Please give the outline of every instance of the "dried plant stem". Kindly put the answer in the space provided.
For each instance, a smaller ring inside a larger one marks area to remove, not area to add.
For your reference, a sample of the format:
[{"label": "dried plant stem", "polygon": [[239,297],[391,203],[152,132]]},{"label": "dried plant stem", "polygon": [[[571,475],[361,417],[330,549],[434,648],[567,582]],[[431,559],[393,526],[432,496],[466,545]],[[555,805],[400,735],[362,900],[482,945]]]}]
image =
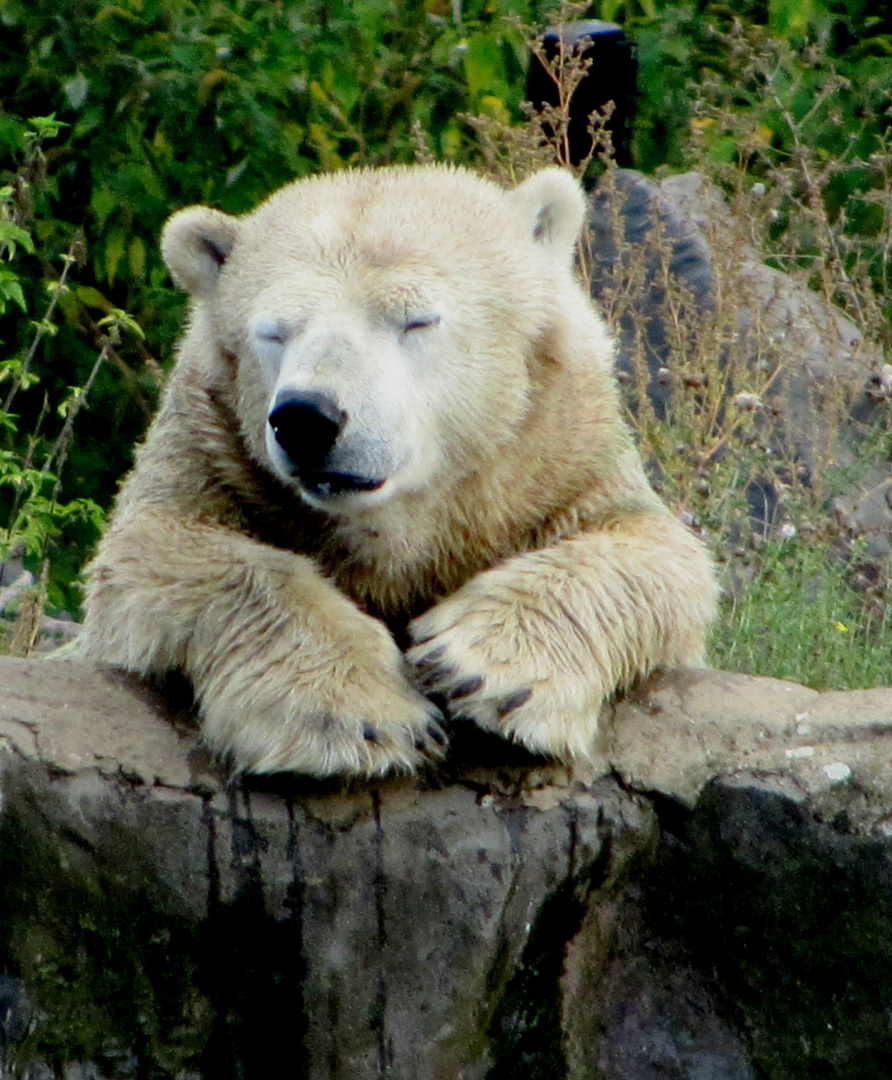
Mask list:
[{"label": "dried plant stem", "polygon": [[59,475],[66,461],[72,441],[75,421],[80,411],[87,403],[87,399],[100,369],[113,350],[112,341],[106,340],[96,359],[86,382],[68,409],[63,426],[44,462],[41,472],[46,474],[55,470],[57,476],[53,490],[52,498],[54,502],[61,483]]},{"label": "dried plant stem", "polygon": [[43,618],[49,584],[50,561],[46,557],[42,560],[39,577],[34,585],[23,591],[17,603],[17,608],[13,631],[7,650],[11,656],[25,658],[33,655]]},{"label": "dried plant stem", "polygon": [[67,253],[63,258],[63,269],[57,282],[53,283],[50,302],[43,318],[36,326],[36,333],[23,360],[19,375],[14,381],[7,397],[2,406],[2,412],[9,412],[13,402],[21,388],[33,362],[37,350],[52,326],[52,321],[61,295],[66,287],[66,281],[71,267],[75,262],[74,250],[79,241],[72,241]]}]

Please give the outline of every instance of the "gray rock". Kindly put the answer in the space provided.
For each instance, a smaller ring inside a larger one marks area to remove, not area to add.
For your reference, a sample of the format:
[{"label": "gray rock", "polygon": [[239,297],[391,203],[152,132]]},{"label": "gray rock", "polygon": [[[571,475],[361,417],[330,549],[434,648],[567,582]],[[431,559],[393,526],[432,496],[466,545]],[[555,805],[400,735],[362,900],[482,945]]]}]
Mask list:
[{"label": "gray rock", "polygon": [[892,690],[821,694],[793,684],[719,672],[681,670],[660,675],[605,711],[599,762],[576,772],[525,755],[489,735],[465,734],[440,772],[372,784],[321,782],[290,776],[240,781],[220,776],[197,741],[191,718],[133,680],[83,665],[0,660],[0,1075],[6,1080],[199,1080],[275,1077],[289,1061],[297,1078],[552,1080],[744,1080],[887,1075],[892,1057],[892,944],[892,769]]},{"label": "gray rock", "polygon": [[[623,876],[630,856],[655,833],[648,804],[607,781],[582,789],[561,770],[529,763],[500,770],[483,784],[479,770],[365,786],[284,778],[251,785],[216,778],[183,717],[168,722],[161,699],[128,679],[69,663],[43,664],[0,659],[0,731],[4,740],[0,864],[5,886],[0,908],[0,956],[40,1006],[37,1042],[60,1078],[94,1066],[102,1076],[173,1076],[191,1070],[208,1077],[276,1075],[282,1061],[298,1056],[305,1077],[487,1076],[503,1056],[532,1040],[534,1057],[561,1056],[560,956],[580,924],[588,898]],[[528,1016],[517,988],[530,986],[549,1006]],[[11,1077],[26,1076],[33,1035],[12,1058]],[[549,963],[531,974],[530,956],[542,952]]]},{"label": "gray rock", "polygon": [[[865,434],[880,402],[888,401],[891,374],[880,353],[841,310],[828,304],[801,280],[765,265],[760,254],[746,241],[744,223],[735,221],[722,193],[702,176],[693,172],[657,180],[631,170],[617,170],[610,182],[602,181],[593,191],[590,216],[592,288],[617,333],[617,365],[622,377],[628,378],[631,404],[636,407],[635,355],[643,351],[648,363],[647,394],[658,415],[663,415],[671,381],[679,359],[666,328],[676,314],[690,338],[715,336],[713,321],[717,317],[723,343],[715,360],[747,370],[749,382],[733,390],[761,403],[760,388],[771,379],[763,401],[772,413],[770,443],[785,461],[792,453],[808,475],[827,455],[839,466],[850,469],[864,456]],[[857,472],[857,479],[837,501],[836,511],[853,530],[865,534],[874,554],[886,555],[892,535],[892,509],[887,498],[890,470],[886,462]],[[753,512],[771,523],[775,510],[775,495],[767,481],[749,491]],[[609,318],[622,294],[632,295],[634,303],[618,302],[621,318]],[[675,310],[668,304],[666,282],[673,282]],[[840,400],[848,398],[851,407],[836,418]]]}]

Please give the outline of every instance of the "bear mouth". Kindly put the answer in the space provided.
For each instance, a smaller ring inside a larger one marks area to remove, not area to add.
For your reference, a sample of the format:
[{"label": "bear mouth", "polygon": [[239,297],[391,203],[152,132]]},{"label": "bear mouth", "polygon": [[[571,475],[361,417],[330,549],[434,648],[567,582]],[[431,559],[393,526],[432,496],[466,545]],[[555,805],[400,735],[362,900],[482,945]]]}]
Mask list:
[{"label": "bear mouth", "polygon": [[309,495],[320,500],[327,500],[355,493],[376,491],[386,483],[386,479],[373,479],[355,474],[319,471],[321,472],[302,473],[297,476],[302,487]]}]

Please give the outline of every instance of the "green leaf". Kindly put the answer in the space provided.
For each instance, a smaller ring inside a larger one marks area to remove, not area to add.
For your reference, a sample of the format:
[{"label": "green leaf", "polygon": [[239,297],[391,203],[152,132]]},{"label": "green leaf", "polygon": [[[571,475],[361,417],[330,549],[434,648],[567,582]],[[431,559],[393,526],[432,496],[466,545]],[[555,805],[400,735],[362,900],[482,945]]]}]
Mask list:
[{"label": "green leaf", "polygon": [[115,228],[108,236],[105,247],[105,275],[111,285],[115,280],[120,262],[125,252],[127,241],[127,233],[121,228]]},{"label": "green leaf", "polygon": [[22,312],[27,312],[27,304],[19,276],[13,271],[5,267],[0,267],[0,314],[4,313],[9,303],[15,303]]},{"label": "green leaf", "polygon": [[138,281],[144,277],[145,273],[147,251],[145,241],[138,235],[131,239],[128,250],[128,257],[130,276],[131,280]]},{"label": "green leaf", "polygon": [[0,250],[4,246],[8,249],[9,257],[14,258],[16,251],[16,245],[20,245],[28,254],[33,254],[35,250],[33,239],[27,231],[6,219],[0,219]]},{"label": "green leaf", "polygon": [[464,69],[469,91],[473,97],[485,95],[501,96],[503,90],[505,71],[499,42],[492,33],[471,35],[467,40],[467,48],[464,54]]},{"label": "green leaf", "polygon": [[54,138],[62,128],[71,126],[64,122],[56,120],[54,112],[48,116],[42,117],[30,117],[28,121],[37,136],[40,140]]}]

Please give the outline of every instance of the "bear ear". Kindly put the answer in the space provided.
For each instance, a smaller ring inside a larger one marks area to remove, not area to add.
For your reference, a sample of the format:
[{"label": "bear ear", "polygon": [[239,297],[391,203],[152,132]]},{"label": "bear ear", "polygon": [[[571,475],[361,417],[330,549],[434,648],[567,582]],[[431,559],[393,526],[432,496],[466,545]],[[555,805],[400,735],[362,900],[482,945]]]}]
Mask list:
[{"label": "bear ear", "polygon": [[586,212],[586,202],[581,186],[569,171],[556,167],[537,172],[508,194],[526,220],[533,239],[539,243],[570,255],[581,230]]},{"label": "bear ear", "polygon": [[208,298],[215,290],[220,271],[230,254],[237,238],[239,226],[237,218],[204,206],[192,206],[177,212],[169,218],[162,232],[161,241],[162,256],[176,284],[195,297]]}]

